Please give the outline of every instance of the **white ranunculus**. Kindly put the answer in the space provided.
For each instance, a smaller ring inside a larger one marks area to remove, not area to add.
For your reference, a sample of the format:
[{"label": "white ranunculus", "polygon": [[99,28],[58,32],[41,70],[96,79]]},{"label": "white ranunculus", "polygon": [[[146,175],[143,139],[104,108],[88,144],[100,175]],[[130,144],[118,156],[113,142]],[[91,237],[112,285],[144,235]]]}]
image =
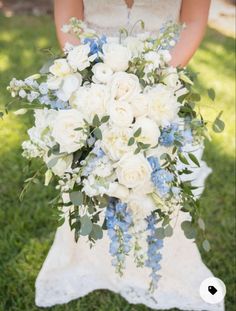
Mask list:
[{"label": "white ranunculus", "polygon": [[125,71],[128,69],[128,65],[131,58],[131,53],[129,49],[128,48],[116,43],[107,43],[103,45],[103,59],[104,63],[108,65],[112,70],[117,72],[120,71]]},{"label": "white ranunculus", "polygon": [[125,38],[123,42],[126,47],[131,51],[132,55],[136,56],[143,51],[144,47],[144,43],[139,39],[137,37],[133,37],[129,36]]},{"label": "white ranunculus", "polygon": [[85,124],[83,119],[83,115],[78,111],[74,109],[69,110],[62,110],[58,111],[58,114],[56,118],[53,123],[52,135],[57,143],[60,145],[60,152],[72,153],[81,148],[84,144],[84,142],[87,137],[83,130],[74,130],[80,127],[84,127]]},{"label": "white ranunculus", "polygon": [[109,108],[110,121],[111,125],[112,123],[117,126],[124,127],[129,127],[132,123],[134,118],[132,109],[129,103],[128,103],[124,101],[112,101],[111,103],[110,101]]},{"label": "white ranunculus", "polygon": [[126,187],[122,185],[117,182],[113,182],[109,184],[109,189],[108,187],[107,195],[112,196],[110,197],[115,197],[119,199],[123,202],[127,202],[129,195],[129,189]]},{"label": "white ranunculus", "polygon": [[71,106],[76,109],[82,112],[83,115],[87,122],[91,123],[96,113],[100,119],[101,118],[107,114],[108,93],[106,85],[98,84],[92,84],[89,86],[84,86],[78,89],[71,97],[69,101]]},{"label": "white ranunculus", "polygon": [[115,100],[122,100],[129,101],[140,93],[140,86],[138,77],[136,75],[127,73],[125,72],[119,72],[114,74],[109,84],[111,94],[111,98]]},{"label": "white ranunculus", "polygon": [[179,79],[178,72],[177,74],[177,69],[173,67],[170,67],[166,69],[163,74],[164,74],[163,82],[169,87],[175,90],[179,89],[181,87],[181,83]]},{"label": "white ranunculus", "polygon": [[72,73],[72,69],[69,65],[66,59],[56,59],[53,64],[49,68],[49,72],[53,74],[54,76],[59,77],[63,77],[71,73]]},{"label": "white ranunculus", "polygon": [[68,155],[60,157],[56,156],[53,155],[49,157],[47,155],[43,158],[47,165],[48,163],[50,166],[50,161],[55,161],[55,163],[51,168],[52,172],[56,175],[59,176],[63,176],[64,173],[71,169],[71,167],[73,159],[73,155]]},{"label": "white ranunculus", "polygon": [[147,93],[149,105],[149,114],[148,112],[149,117],[156,121],[159,126],[163,126],[164,127],[169,125],[174,122],[178,122],[178,114],[180,105],[177,101],[176,97],[173,94],[173,90],[162,84],[159,84],[154,87],[148,90]]},{"label": "white ranunculus", "polygon": [[92,78],[95,83],[104,83],[104,84],[108,83],[112,76],[113,72],[113,71],[107,64],[103,63],[97,63],[93,66],[92,70],[93,74],[94,74]]},{"label": "white ranunculus", "polygon": [[81,85],[82,81],[82,77],[80,73],[76,73],[74,74],[70,74],[63,78],[62,84],[57,93],[58,98],[64,101],[68,101],[74,91],[78,90]]},{"label": "white ranunculus", "polygon": [[129,152],[133,152],[134,148],[134,145],[130,146],[128,146],[128,142],[130,138],[132,135],[132,130],[129,128],[113,127],[109,127],[105,126],[102,130],[102,139],[101,146],[102,148],[109,157],[114,161],[118,161],[125,154]]},{"label": "white ranunculus", "polygon": [[133,128],[134,132],[141,128],[141,133],[137,138],[138,141],[143,143],[146,144],[150,144],[150,148],[151,147],[157,146],[160,135],[160,131],[159,128],[156,123],[156,122],[149,118],[145,117],[139,117],[141,118],[137,118]]},{"label": "white ranunculus", "polygon": [[80,45],[76,46],[71,50],[68,53],[67,58],[68,62],[73,69],[81,71],[90,66],[90,59],[89,55],[90,49],[89,44],[85,45]]},{"label": "white ranunculus", "polygon": [[151,70],[158,68],[160,65],[160,56],[157,52],[153,51],[150,51],[145,54],[144,55],[144,59],[148,62],[151,64],[147,67]]},{"label": "white ranunculus", "polygon": [[143,94],[139,94],[134,97],[133,97],[131,101],[130,101],[134,116],[135,117],[143,117],[147,115],[148,113],[148,105],[147,96]]},{"label": "white ranunculus", "polygon": [[151,214],[156,208],[156,207],[153,201],[149,196],[145,195],[141,195],[135,194],[137,195],[131,195],[128,202],[128,211],[132,212],[132,217],[135,223],[139,228],[139,230],[146,230],[147,224],[145,220],[145,218]]},{"label": "white ranunculus", "polygon": [[118,179],[119,183],[120,183],[128,188],[135,188],[145,184],[146,182],[150,181],[151,175],[151,168],[148,162],[145,157],[141,154],[133,155],[135,154],[128,154],[121,158],[121,159],[117,164],[116,172]]}]

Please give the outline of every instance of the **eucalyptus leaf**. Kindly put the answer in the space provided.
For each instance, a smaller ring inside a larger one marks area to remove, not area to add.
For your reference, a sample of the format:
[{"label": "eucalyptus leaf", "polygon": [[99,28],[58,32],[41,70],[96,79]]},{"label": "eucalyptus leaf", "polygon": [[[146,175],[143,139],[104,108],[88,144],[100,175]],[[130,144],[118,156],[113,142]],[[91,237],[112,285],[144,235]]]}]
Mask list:
[{"label": "eucalyptus leaf", "polygon": [[194,154],[192,153],[188,153],[188,155],[192,162],[198,166],[199,168],[200,166],[200,164],[198,160]]},{"label": "eucalyptus leaf", "polygon": [[108,116],[103,116],[101,120],[101,123],[105,123],[109,120],[110,116],[106,115]]},{"label": "eucalyptus leaf", "polygon": [[157,228],[156,231],[156,237],[161,240],[164,239],[165,235],[165,232],[163,227],[159,227],[161,228]]},{"label": "eucalyptus leaf", "polygon": [[215,99],[215,90],[213,88],[209,88],[211,89],[208,89],[207,93],[208,91],[208,96],[213,102]]},{"label": "eucalyptus leaf", "polygon": [[171,237],[173,234],[173,227],[172,229],[171,225],[168,225],[164,230],[165,237]]},{"label": "eucalyptus leaf", "polygon": [[225,126],[224,120],[223,122],[220,118],[223,112],[221,111],[213,123],[212,127],[213,131],[217,133],[220,133],[224,130]]},{"label": "eucalyptus leaf", "polygon": [[102,227],[96,224],[93,224],[91,234],[90,232],[90,237],[95,240],[102,239],[103,237],[103,232]]},{"label": "eucalyptus leaf", "polygon": [[96,128],[94,131],[94,135],[95,135],[97,139],[101,140],[102,138],[102,133],[100,129],[101,128]]},{"label": "eucalyptus leaf", "polygon": [[140,126],[135,132],[134,135],[134,137],[136,137],[140,136],[142,130]]},{"label": "eucalyptus leaf", "polygon": [[183,153],[178,153],[179,160],[184,164],[189,165],[189,163],[185,156],[184,157]]},{"label": "eucalyptus leaf", "polygon": [[201,230],[205,231],[205,224],[202,218],[199,218],[198,221],[198,225]]},{"label": "eucalyptus leaf", "polygon": [[131,137],[128,142],[128,146],[129,146],[133,145],[135,141],[134,137]]},{"label": "eucalyptus leaf", "polygon": [[208,252],[212,249],[211,248],[210,244],[208,240],[204,240],[202,244],[203,248],[206,252]]},{"label": "eucalyptus leaf", "polygon": [[90,234],[93,228],[93,225],[91,220],[88,215],[85,215],[80,218],[81,226],[79,233],[83,236],[86,236]]},{"label": "eucalyptus leaf", "polygon": [[72,203],[73,204],[77,206],[81,205],[83,202],[83,193],[79,191],[74,191],[70,193],[69,192],[70,199]]},{"label": "eucalyptus leaf", "polygon": [[93,119],[92,123],[94,127],[98,127],[100,125],[100,121],[98,115],[96,114]]},{"label": "eucalyptus leaf", "polygon": [[190,239],[194,239],[196,236],[196,231],[191,222],[189,221],[185,221],[181,223],[181,227],[184,232],[184,233],[186,237],[186,238]]}]

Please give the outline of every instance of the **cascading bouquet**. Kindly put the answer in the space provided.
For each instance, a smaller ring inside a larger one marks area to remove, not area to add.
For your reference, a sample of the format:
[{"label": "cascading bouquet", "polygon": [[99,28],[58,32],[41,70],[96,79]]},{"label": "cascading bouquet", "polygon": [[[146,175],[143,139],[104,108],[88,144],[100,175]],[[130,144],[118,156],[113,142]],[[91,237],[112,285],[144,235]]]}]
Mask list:
[{"label": "cascading bouquet", "polygon": [[[80,236],[87,236],[91,243],[103,238],[103,231],[106,230],[110,239],[110,252],[113,258],[112,263],[121,275],[125,266],[125,258],[132,250],[137,266],[148,266],[151,270],[151,289],[155,288],[159,277],[158,273],[161,256],[159,252],[164,238],[172,235],[171,218],[180,210],[191,214],[192,220],[182,222],[182,228],[188,238],[194,238],[196,221],[203,230],[204,222],[198,217],[199,203],[193,193],[194,188],[189,181],[184,181],[182,177],[192,173],[191,167],[200,165],[196,156],[184,147],[191,145],[199,145],[207,135],[207,124],[194,104],[201,98],[194,90],[191,76],[186,69],[172,68],[168,64],[171,59],[169,50],[175,43],[182,27],[172,24],[167,24],[156,38],[145,33],[133,37],[123,30],[119,39],[115,40],[104,36],[99,36],[93,31],[87,28],[84,22],[72,18],[69,24],[64,26],[63,30],[75,34],[80,40],[81,44],[76,46],[66,45],[65,54],[43,68],[40,73],[22,80],[13,79],[8,88],[17,103],[18,114],[24,113],[28,109],[34,109],[35,125],[28,130],[29,140],[23,142],[23,156],[29,159],[38,157],[43,159],[45,170],[45,185],[48,185],[52,177],[56,177],[56,188],[60,193],[58,204],[65,218],[69,218],[69,223],[77,241]],[[224,127],[219,114],[213,123],[213,129],[219,133]],[[205,240],[202,245],[208,250],[210,244]],[[211,88],[209,95],[214,101],[214,93]],[[27,181],[33,181],[33,177]]]}]

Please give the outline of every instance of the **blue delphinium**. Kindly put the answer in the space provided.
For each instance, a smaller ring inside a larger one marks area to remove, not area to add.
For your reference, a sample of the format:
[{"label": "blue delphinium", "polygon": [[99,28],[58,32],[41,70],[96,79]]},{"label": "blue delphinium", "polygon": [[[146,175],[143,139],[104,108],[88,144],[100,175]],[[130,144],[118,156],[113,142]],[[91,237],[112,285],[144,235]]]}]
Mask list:
[{"label": "blue delphinium", "polygon": [[170,192],[171,188],[169,184],[174,180],[174,175],[171,173],[166,169],[162,169],[157,158],[153,156],[152,156],[148,158],[149,163],[152,168],[151,179],[156,188],[157,188],[158,192],[161,196],[165,196]]},{"label": "blue delphinium", "polygon": [[145,263],[145,266],[151,269],[151,273],[150,275],[151,279],[150,288],[151,291],[155,290],[157,287],[158,280],[160,279],[160,275],[158,273],[161,267],[160,265],[160,261],[162,258],[162,256],[159,251],[163,246],[163,240],[159,240],[156,235],[156,226],[157,220],[155,214],[152,214],[146,218],[147,224],[147,229],[148,233],[147,240],[148,246],[147,257],[148,257]]},{"label": "blue delphinium", "polygon": [[97,54],[97,59],[98,57],[99,52],[102,52],[102,48],[103,44],[107,42],[107,39],[105,35],[102,35],[101,37],[97,39],[91,38],[85,38],[83,42],[85,44],[89,44],[90,46],[90,52],[89,56]]},{"label": "blue delphinium", "polygon": [[161,134],[159,140],[160,145],[162,145],[166,147],[169,147],[173,145],[177,135],[178,135],[178,124],[174,123],[169,126],[163,128],[161,132]]},{"label": "blue delphinium", "polygon": [[112,265],[116,266],[116,271],[122,276],[125,263],[125,256],[130,252],[131,248],[130,242],[132,237],[129,233],[129,229],[132,224],[132,219],[131,215],[127,210],[127,204],[121,202],[115,198],[111,198],[108,206],[106,210],[106,223],[108,231],[108,235],[110,239],[110,246],[109,253],[114,257],[112,260]]}]

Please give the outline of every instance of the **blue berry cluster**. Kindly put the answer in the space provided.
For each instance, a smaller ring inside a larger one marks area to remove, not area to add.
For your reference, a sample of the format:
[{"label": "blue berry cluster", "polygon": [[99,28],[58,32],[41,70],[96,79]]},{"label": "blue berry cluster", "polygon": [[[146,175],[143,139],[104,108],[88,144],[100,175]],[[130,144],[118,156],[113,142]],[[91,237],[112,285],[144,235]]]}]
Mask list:
[{"label": "blue berry cluster", "polygon": [[131,215],[127,210],[127,204],[121,202],[115,198],[111,198],[108,206],[106,210],[106,223],[108,231],[108,235],[110,239],[110,246],[109,253],[114,257],[112,260],[112,265],[116,266],[116,271],[122,276],[125,263],[125,256],[130,252],[131,248],[130,242],[132,237],[129,233],[129,229],[132,224],[132,219]]},{"label": "blue berry cluster", "polygon": [[153,156],[152,156],[148,158],[149,163],[152,169],[151,178],[152,181],[158,191],[158,193],[162,196],[166,196],[171,190],[171,186],[169,185],[174,179],[174,175],[171,173],[166,169],[162,169],[157,158]]},{"label": "blue berry cluster", "polygon": [[105,35],[104,35],[97,39],[91,38],[85,38],[83,42],[85,44],[89,44],[90,46],[90,55],[93,55],[97,54],[97,58],[99,57],[98,53],[101,52],[102,52],[102,48],[103,44],[107,42],[107,39]]},{"label": "blue berry cluster", "polygon": [[157,220],[155,214],[152,214],[146,218],[147,224],[147,230],[149,233],[147,237],[148,249],[147,254],[148,258],[145,263],[145,267],[151,268],[151,272],[150,277],[151,277],[150,290],[152,291],[156,289],[160,276],[157,272],[161,269],[160,262],[161,258],[162,260],[162,256],[159,251],[163,246],[163,240],[161,240],[157,239],[156,234],[156,226]]}]

